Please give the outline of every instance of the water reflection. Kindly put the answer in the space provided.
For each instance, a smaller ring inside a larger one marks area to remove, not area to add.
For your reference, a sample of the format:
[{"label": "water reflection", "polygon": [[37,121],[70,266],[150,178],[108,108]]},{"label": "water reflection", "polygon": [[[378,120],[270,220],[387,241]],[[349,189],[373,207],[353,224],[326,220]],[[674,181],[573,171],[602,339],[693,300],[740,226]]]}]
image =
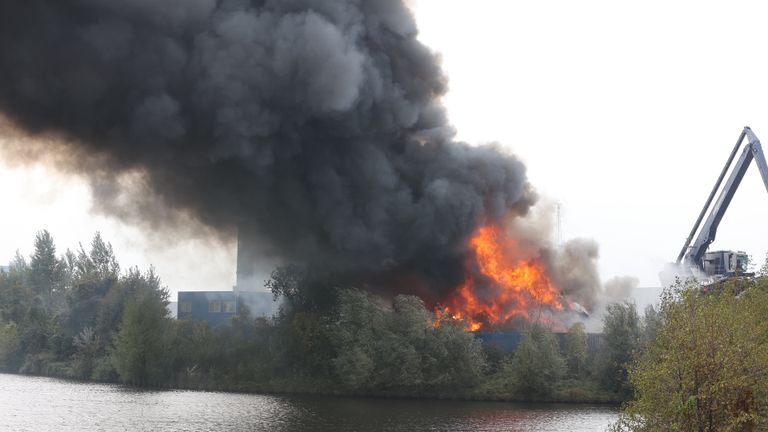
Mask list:
[{"label": "water reflection", "polygon": [[217,430],[240,431],[362,431],[566,431],[573,432],[602,430],[616,418],[616,410],[609,407],[558,405],[527,405],[474,402],[301,397],[292,397],[184,391],[143,391],[112,385],[75,383],[52,379],[0,374],[0,430],[25,431],[57,430],[142,431],[202,431]]}]

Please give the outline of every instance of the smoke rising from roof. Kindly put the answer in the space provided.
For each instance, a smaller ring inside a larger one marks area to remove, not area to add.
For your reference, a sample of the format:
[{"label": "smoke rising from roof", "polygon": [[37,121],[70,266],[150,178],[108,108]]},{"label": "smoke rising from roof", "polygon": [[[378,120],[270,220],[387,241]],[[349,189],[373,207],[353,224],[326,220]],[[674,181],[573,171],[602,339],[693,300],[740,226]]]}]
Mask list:
[{"label": "smoke rising from roof", "polygon": [[414,18],[403,2],[388,0],[163,0],[30,0],[0,3],[0,112],[26,134],[49,137],[34,145],[4,149],[21,157],[55,155],[58,166],[90,176],[99,210],[160,229],[174,228],[168,209],[180,211],[227,235],[238,226],[250,226],[282,259],[344,272],[382,272],[399,267],[431,278],[460,261],[466,238],[480,222],[525,213],[533,200],[521,161],[493,146],[471,147],[455,140],[440,100],[447,87],[437,56],[418,41]]}]

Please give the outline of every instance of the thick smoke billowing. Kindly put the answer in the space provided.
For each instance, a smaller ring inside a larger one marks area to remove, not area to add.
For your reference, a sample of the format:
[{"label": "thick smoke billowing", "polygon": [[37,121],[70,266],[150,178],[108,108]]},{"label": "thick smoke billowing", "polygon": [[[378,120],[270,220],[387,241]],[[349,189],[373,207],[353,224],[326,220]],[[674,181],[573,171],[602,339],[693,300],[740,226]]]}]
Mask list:
[{"label": "thick smoke billowing", "polygon": [[591,329],[601,328],[602,314],[606,305],[629,300],[632,292],[639,282],[633,277],[616,277],[605,282],[601,280],[598,269],[599,245],[593,239],[579,238],[571,239],[560,245],[552,244],[553,223],[556,219],[554,204],[542,199],[528,213],[511,221],[510,231],[515,239],[518,252],[525,259],[541,257],[546,262],[549,272],[566,301],[567,308],[573,312],[586,313],[592,315],[588,323]]},{"label": "thick smoke billowing", "polygon": [[584,239],[574,239],[565,243],[554,259],[553,270],[557,283],[571,301],[575,301],[589,311],[593,311],[598,305],[602,288],[600,278],[596,266],[598,255],[598,246],[595,241]]},{"label": "thick smoke billowing", "polygon": [[[24,133],[57,138],[31,148],[5,149],[28,157],[30,152],[56,153],[61,167],[90,175],[100,209],[119,216],[138,217],[154,226],[168,228],[166,208],[179,210],[226,234],[248,225],[284,259],[342,272],[382,272],[400,268],[423,276],[425,280],[461,279],[461,258],[466,238],[479,223],[525,212],[533,200],[521,161],[491,146],[473,147],[455,141],[440,101],[447,85],[436,55],[418,41],[413,15],[401,1],[388,0],[26,0],[0,2],[0,112]],[[138,183],[148,185],[152,194],[125,196]]]}]

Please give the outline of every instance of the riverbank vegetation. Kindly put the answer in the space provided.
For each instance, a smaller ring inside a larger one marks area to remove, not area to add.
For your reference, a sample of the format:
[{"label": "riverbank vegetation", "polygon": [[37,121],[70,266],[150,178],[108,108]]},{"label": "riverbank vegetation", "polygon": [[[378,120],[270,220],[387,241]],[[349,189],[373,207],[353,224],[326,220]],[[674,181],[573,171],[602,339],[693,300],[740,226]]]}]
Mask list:
[{"label": "riverbank vegetation", "polygon": [[622,418],[614,427],[614,431],[768,431],[768,281],[765,266],[759,278],[739,278],[705,289],[694,283],[680,283],[665,292],[661,303],[656,337],[629,370],[630,384],[635,388],[635,398],[626,404]]},{"label": "riverbank vegetation", "polygon": [[529,401],[616,402],[632,396],[626,367],[648,344],[657,327],[655,310],[649,309],[642,320],[632,304],[611,304],[604,320],[605,330],[598,345],[589,346],[584,326],[578,323],[559,336],[539,324],[528,327],[514,352],[505,354],[464,329],[465,324],[445,316],[436,316],[418,297],[401,295],[390,299],[378,298],[363,290],[325,285],[296,267],[277,269],[266,286],[283,299],[283,308],[274,318],[252,317],[246,312],[234,318],[231,325],[213,329],[205,323],[171,319],[168,310],[168,293],[153,270],[121,269],[110,245],[97,234],[88,247],[58,255],[51,235],[43,230],[35,239],[34,252],[28,259],[18,254],[7,273],[0,273],[0,371],[125,383],[142,386],[248,391]]}]

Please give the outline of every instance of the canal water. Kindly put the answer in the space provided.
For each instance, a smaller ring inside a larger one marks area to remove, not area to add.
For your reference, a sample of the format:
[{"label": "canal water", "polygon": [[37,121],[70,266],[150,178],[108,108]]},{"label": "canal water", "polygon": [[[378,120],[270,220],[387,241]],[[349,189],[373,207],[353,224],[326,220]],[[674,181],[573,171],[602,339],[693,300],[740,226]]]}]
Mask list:
[{"label": "canal water", "polygon": [[0,431],[321,431],[335,432],[350,431],[532,431],[543,432],[554,431],[583,432],[602,431],[617,418],[617,409],[611,407],[574,405],[538,405],[480,402],[434,401],[278,396],[189,391],[145,391],[114,385],[78,383],[54,379],[0,374]]}]

